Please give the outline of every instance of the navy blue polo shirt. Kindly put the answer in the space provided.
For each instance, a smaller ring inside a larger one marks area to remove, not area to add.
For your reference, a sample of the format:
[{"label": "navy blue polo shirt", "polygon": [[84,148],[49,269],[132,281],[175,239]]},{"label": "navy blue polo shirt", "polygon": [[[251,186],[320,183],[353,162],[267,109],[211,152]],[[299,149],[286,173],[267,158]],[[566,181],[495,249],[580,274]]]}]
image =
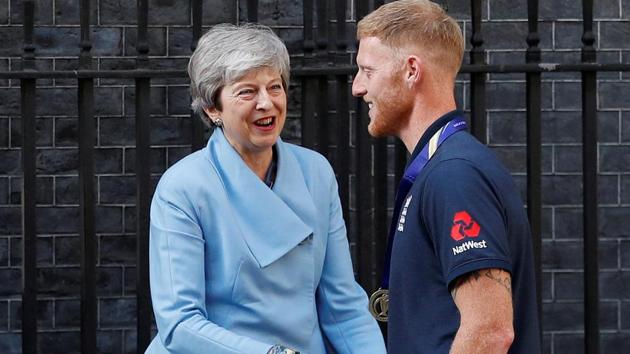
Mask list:
[{"label": "navy blue polo shirt", "polygon": [[[400,354],[416,353],[437,354],[448,354],[459,325],[460,315],[449,290],[449,285],[460,276],[473,271],[489,268],[499,268],[508,271],[512,278],[515,338],[509,353],[537,354],[541,352],[532,244],[528,220],[519,193],[509,173],[490,150],[465,131],[459,131],[445,140],[417,178],[405,199],[398,221],[391,261],[389,318],[388,323],[388,352]],[[436,131],[460,113],[453,111],[440,118],[427,129],[412,154],[412,160]]]}]

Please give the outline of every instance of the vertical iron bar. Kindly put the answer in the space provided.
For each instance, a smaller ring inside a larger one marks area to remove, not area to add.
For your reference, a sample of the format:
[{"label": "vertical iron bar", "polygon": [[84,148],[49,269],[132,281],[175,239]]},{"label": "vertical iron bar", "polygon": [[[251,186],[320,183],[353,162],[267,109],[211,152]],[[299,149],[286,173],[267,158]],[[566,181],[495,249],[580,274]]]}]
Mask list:
[{"label": "vertical iron bar", "polygon": [[150,342],[151,321],[152,315],[149,285],[149,262],[148,258],[149,244],[149,206],[151,195],[150,162],[150,128],[149,115],[150,93],[150,78],[145,78],[136,79],[136,169],[137,197],[136,201],[137,223],[137,263],[136,267],[137,277],[137,347],[140,352],[144,352]]},{"label": "vertical iron bar", "polygon": [[[381,138],[379,139],[373,139],[373,143],[374,189],[374,227],[375,267],[376,282],[380,282],[382,276],[388,237],[388,227],[391,220],[388,216],[388,211],[387,206],[390,198],[387,194],[388,156],[388,139]],[[373,9],[376,9],[386,2],[382,0],[374,0]]]},{"label": "vertical iron bar", "polygon": [[23,197],[23,218],[22,222],[23,230],[23,272],[22,317],[22,345],[23,353],[36,353],[37,335],[37,269],[36,260],[37,256],[36,245],[37,241],[36,220],[36,167],[35,163],[36,155],[35,109],[36,101],[35,97],[36,79],[22,79],[21,84],[22,128]]},{"label": "vertical iron bar", "polygon": [[[203,12],[203,0],[192,0],[192,33],[191,52],[194,52],[197,46],[198,41],[202,34]],[[205,125],[202,120],[191,110],[190,117],[191,118],[192,138],[192,152],[203,148]]]},{"label": "vertical iron bar", "polygon": [[368,0],[355,0],[356,21],[357,23],[370,12],[370,1]]},{"label": "vertical iron bar", "polygon": [[311,149],[315,148],[316,142],[316,133],[317,126],[315,120],[315,114],[316,94],[318,86],[317,79],[306,75],[302,80],[302,107],[301,138],[301,145]]},{"label": "vertical iron bar", "polygon": [[194,52],[197,46],[198,41],[202,34],[203,12],[203,0],[192,0],[191,8],[192,6],[192,33],[191,52]]},{"label": "vertical iron bar", "polygon": [[[396,197],[388,195],[388,139],[386,138],[373,139],[373,152],[374,180],[373,184],[374,194],[373,204],[374,212],[373,242],[374,246],[374,278],[375,287],[379,287],[383,275],[388,239],[388,231],[391,220],[387,207],[390,201]],[[387,327],[384,322],[379,322],[379,326],[384,336],[387,341]],[[381,5],[377,5],[375,0],[375,7]]]},{"label": "vertical iron bar", "polygon": [[[36,79],[22,79],[20,84],[21,90],[22,138],[23,188],[22,196],[23,200],[22,224],[23,240],[22,244],[23,266],[22,279],[23,283],[22,302],[22,353],[27,354],[35,354],[37,350],[37,270],[36,259],[37,255],[36,248],[37,237],[36,224],[36,148]],[[33,37],[34,17],[34,1],[28,0],[24,2],[24,50],[22,60],[23,70],[35,70]]]},{"label": "vertical iron bar", "polygon": [[316,79],[317,95],[311,95],[317,97],[317,125],[315,135],[317,143],[316,142],[317,151],[330,160],[330,140],[328,134],[328,75],[322,74]]},{"label": "vertical iron bar", "polygon": [[[472,132],[478,140],[485,144],[487,143],[486,122],[485,84],[486,74],[482,73],[471,73],[471,118]],[[472,33],[471,40],[472,48],[470,52],[471,64],[485,64],[485,51],[483,48],[483,40],[481,32],[481,17],[482,13],[481,8],[482,4],[482,0],[471,0],[472,22]]]},{"label": "vertical iron bar", "polygon": [[367,126],[369,123],[365,103],[360,100],[355,100],[356,104],[356,133],[357,141],[356,145],[357,155],[356,207],[358,216],[358,248],[357,252],[358,264],[357,268],[359,281],[363,288],[370,293],[374,291],[377,285],[373,273],[374,264],[373,259],[374,226],[373,201],[372,158],[372,140],[367,131]]},{"label": "vertical iron bar", "polygon": [[391,220],[388,216],[388,207],[389,197],[387,194],[387,166],[387,139],[381,138],[374,141],[373,161],[374,171],[374,180],[373,184],[374,194],[374,229],[375,265],[375,271],[376,281],[379,282],[382,277],[383,268],[387,246],[388,234],[388,227]]},{"label": "vertical iron bar", "polygon": [[[302,110],[301,125],[301,142],[303,146],[310,148],[315,147],[316,138],[315,109],[315,101],[314,97],[317,89],[317,81],[308,75],[302,78],[301,97]],[[304,54],[303,61],[303,66],[308,67],[312,65],[314,61],[313,54],[315,47],[315,42],[313,38],[313,0],[303,0],[303,7],[304,38],[303,47]]]},{"label": "vertical iron bar", "polygon": [[316,42],[317,48],[317,54],[320,64],[324,64],[327,60],[328,32],[328,7],[327,0],[317,0],[317,38]]},{"label": "vertical iron bar", "polygon": [[[149,206],[151,194],[150,165],[150,78],[137,78],[135,82],[136,112],[136,156],[135,160],[137,193],[136,198],[136,211],[137,263],[136,268],[137,276],[137,348],[138,352],[144,352],[150,342],[151,321],[152,315],[150,298],[149,283]],[[147,37],[148,15],[148,0],[137,0],[137,48],[136,69],[148,69],[148,59],[149,47]]]},{"label": "vertical iron bar", "polygon": [[[387,155],[387,139],[382,138],[380,139],[371,139],[373,148],[372,160],[373,168],[373,183],[372,187],[374,191],[372,207],[374,212],[372,241],[374,249],[374,267],[375,265],[374,283],[378,283],[382,276],[385,253],[388,237],[387,232],[390,220],[387,208],[388,203],[387,186],[388,162]],[[373,4],[373,10],[383,5],[384,1],[375,0]],[[363,130],[367,129],[364,125]]]},{"label": "vertical iron bar", "polygon": [[[343,214],[350,230],[349,215],[349,188],[350,160],[349,148],[350,142],[350,120],[348,95],[349,91],[347,75],[340,75],[336,77],[337,87],[337,159],[336,168],[339,187],[339,193],[342,205]],[[345,14],[346,16],[346,1],[336,1],[336,12],[337,30],[335,39],[336,49],[336,62],[339,64],[346,64],[347,58],[346,52],[347,48]]]},{"label": "vertical iron bar", "polygon": [[[583,245],[584,259],[585,338],[585,350],[587,354],[599,354],[599,320],[598,307],[599,303],[598,286],[598,230],[597,169],[597,142],[596,85],[597,75],[596,71],[584,72],[582,74],[582,107],[583,117],[582,121],[583,155],[583,184],[584,188],[583,195],[584,241]],[[595,38],[592,30],[593,20],[593,0],[583,0],[583,10],[582,63],[596,63],[596,52],[594,46]]]},{"label": "vertical iron bar", "polygon": [[248,22],[253,23],[257,22],[258,20],[258,0],[248,0],[247,3],[247,18]]},{"label": "vertical iron bar", "polygon": [[[94,178],[94,143],[95,139],[94,124],[94,78],[80,78],[78,82],[79,128],[79,178],[80,184],[81,238],[81,348],[83,353],[91,353],[96,352],[96,327],[97,319],[96,276],[95,262],[96,256],[95,211]],[[88,70],[92,68],[90,29],[90,10],[91,0],[81,0],[80,7],[80,16],[81,36],[79,62],[79,70]]]},{"label": "vertical iron bar", "polygon": [[[360,284],[370,293],[376,289],[377,283],[374,273],[374,266],[378,271],[378,265],[374,265],[374,256],[375,252],[374,247],[374,197],[372,173],[373,169],[372,160],[372,144],[373,140],[368,133],[367,128],[369,121],[365,103],[360,98],[356,101],[356,120],[357,124],[355,125],[357,141],[356,145],[357,159],[357,190],[356,205],[358,217],[358,249],[357,253],[358,263],[358,276]],[[369,1],[365,0],[358,0],[356,4],[357,18],[357,22],[369,13]],[[376,250],[377,253],[382,250]]]},{"label": "vertical iron bar", "polygon": [[339,187],[339,193],[342,205],[343,214],[348,224],[349,220],[349,190],[350,158],[349,152],[350,136],[348,93],[348,77],[345,75],[339,75],[336,80],[338,93],[337,98],[337,118],[336,167],[335,165]]},{"label": "vertical iron bar", "polygon": [[[541,150],[541,73],[526,73],[526,83],[527,131],[527,209],[532,232],[536,279],[536,291],[538,311],[538,318],[542,320],[542,264],[541,260],[542,236],[541,217],[542,213],[541,190]],[[528,17],[529,33],[527,38],[528,48],[526,54],[526,63],[539,63],[541,59],[541,52],[538,46],[540,39],[538,31],[538,0],[528,0]],[[542,327],[538,338],[542,341]]]},{"label": "vertical iron bar", "polygon": [[[404,144],[397,138],[394,143],[394,167],[393,165],[394,173],[394,182],[396,187],[402,178],[407,162],[407,157],[408,153]],[[396,197],[393,195],[392,200]]]},{"label": "vertical iron bar", "polygon": [[[328,76],[322,73],[317,80],[318,91],[317,106],[317,140],[318,151],[323,155],[328,157],[329,149],[328,122]],[[317,63],[323,67],[327,65],[328,27],[328,11],[327,0],[317,0],[317,37],[316,41],[317,49]]]},{"label": "vertical iron bar", "polygon": [[[357,115],[357,123],[358,179],[357,187],[359,195],[357,208],[359,213],[359,220],[361,231],[359,235],[359,279],[364,288],[370,293],[378,287],[382,278],[387,238],[387,202],[386,198],[387,166],[387,150],[386,139],[373,139],[369,134],[367,129],[370,119],[364,103],[358,100]],[[369,1],[360,1],[357,5],[357,22],[370,12]],[[378,324],[385,338],[387,338],[387,326],[383,323]],[[378,7],[383,4],[383,1],[374,1],[374,8]]]}]

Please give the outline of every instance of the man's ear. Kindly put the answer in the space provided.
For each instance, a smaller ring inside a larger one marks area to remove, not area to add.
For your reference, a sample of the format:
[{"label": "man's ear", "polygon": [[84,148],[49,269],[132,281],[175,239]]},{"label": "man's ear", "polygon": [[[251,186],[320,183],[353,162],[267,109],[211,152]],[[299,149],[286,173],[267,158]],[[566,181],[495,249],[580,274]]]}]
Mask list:
[{"label": "man's ear", "polygon": [[215,108],[217,107],[213,107],[211,108],[205,108],[203,109],[206,114],[209,118],[213,120],[219,118],[220,116],[220,111]]},{"label": "man's ear", "polygon": [[419,83],[422,77],[423,72],[422,71],[424,67],[421,58],[415,55],[410,55],[406,58],[405,65],[405,80],[410,87]]}]

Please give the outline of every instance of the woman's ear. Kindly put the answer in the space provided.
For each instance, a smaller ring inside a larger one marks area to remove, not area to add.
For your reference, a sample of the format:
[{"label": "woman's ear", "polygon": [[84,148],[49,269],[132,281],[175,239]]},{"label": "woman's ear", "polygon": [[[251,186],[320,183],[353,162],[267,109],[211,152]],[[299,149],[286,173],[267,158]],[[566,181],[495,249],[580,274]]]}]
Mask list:
[{"label": "woman's ear", "polygon": [[212,120],[216,119],[220,117],[220,111],[215,108],[217,107],[214,107],[210,108],[205,108],[203,109],[206,115]]}]

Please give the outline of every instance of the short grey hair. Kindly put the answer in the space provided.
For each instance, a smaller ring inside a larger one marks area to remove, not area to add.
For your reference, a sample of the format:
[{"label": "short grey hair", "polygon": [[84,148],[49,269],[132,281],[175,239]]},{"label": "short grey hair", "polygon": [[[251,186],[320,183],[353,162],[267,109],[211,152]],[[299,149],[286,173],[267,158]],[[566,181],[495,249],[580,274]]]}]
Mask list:
[{"label": "short grey hair", "polygon": [[214,108],[221,109],[221,104],[218,97],[222,88],[237,81],[252,70],[265,67],[271,67],[280,73],[285,93],[288,89],[290,64],[287,48],[279,38],[269,27],[255,24],[244,24],[239,26],[230,24],[220,24],[213,27],[200,38],[196,49],[190,59],[188,66],[188,74],[191,80],[190,89],[192,101],[191,108],[199,114],[206,124],[211,125],[212,123],[204,112],[204,108]]}]

